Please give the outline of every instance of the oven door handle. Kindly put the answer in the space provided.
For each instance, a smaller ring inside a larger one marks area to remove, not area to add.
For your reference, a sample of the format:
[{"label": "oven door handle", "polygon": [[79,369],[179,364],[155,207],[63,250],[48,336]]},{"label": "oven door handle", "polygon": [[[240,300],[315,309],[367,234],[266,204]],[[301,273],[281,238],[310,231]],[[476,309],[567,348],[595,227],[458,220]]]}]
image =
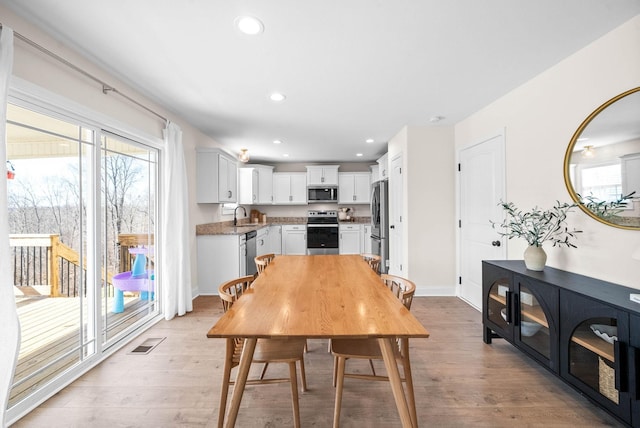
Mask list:
[{"label": "oven door handle", "polygon": [[336,224],[307,224],[307,227],[312,228],[337,228],[340,226]]}]

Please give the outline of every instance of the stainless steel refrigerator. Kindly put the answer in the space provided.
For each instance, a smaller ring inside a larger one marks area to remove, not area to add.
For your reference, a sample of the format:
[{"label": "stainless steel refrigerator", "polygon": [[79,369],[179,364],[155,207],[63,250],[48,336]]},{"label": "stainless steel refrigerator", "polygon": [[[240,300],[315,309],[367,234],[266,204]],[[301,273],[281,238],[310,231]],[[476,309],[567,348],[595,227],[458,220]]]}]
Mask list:
[{"label": "stainless steel refrigerator", "polygon": [[371,243],[372,253],[381,256],[380,273],[387,273],[389,262],[389,214],[388,191],[388,180],[374,182],[372,186],[371,209],[371,220],[372,224],[371,233]]}]

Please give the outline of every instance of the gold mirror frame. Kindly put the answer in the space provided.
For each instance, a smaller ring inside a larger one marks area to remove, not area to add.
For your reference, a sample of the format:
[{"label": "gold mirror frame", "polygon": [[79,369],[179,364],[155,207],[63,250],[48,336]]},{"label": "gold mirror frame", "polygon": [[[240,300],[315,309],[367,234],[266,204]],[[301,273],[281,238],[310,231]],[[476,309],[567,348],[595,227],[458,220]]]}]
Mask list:
[{"label": "gold mirror frame", "polygon": [[[578,140],[589,124],[601,113],[609,107],[625,97],[635,93],[640,93],[640,87],[636,87],[620,94],[612,98],[603,104],[590,114],[580,125],[573,135],[566,151],[564,161],[564,180],[568,191],[573,201],[575,201],[581,210],[591,217],[600,222],[615,227],[630,230],[640,230],[640,218],[631,217],[629,222],[634,224],[615,223],[599,216],[587,207],[580,198],[577,193],[571,180],[571,159],[576,147]],[[640,198],[640,191],[636,191],[634,195],[634,200]],[[635,225],[637,219],[638,225]]]}]

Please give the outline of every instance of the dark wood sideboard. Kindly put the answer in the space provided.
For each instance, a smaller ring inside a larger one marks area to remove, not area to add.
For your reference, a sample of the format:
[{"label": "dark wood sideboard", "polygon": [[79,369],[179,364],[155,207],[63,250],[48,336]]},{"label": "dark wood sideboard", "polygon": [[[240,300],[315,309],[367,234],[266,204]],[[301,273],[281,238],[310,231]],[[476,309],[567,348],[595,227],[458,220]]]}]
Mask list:
[{"label": "dark wood sideboard", "polygon": [[483,261],[483,340],[489,345],[494,338],[503,338],[566,382],[628,426],[640,427],[640,304],[630,300],[630,295],[640,291],[628,287],[549,267],[540,272],[527,270],[522,260]]}]

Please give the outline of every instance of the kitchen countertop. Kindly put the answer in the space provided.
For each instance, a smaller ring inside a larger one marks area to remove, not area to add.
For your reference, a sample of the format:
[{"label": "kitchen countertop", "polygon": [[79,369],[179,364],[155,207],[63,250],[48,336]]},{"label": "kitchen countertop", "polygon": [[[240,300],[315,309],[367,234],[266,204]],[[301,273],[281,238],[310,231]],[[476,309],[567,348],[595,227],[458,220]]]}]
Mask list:
[{"label": "kitchen countertop", "polygon": [[[262,228],[274,225],[278,225],[307,224],[307,217],[270,217],[266,223],[250,223],[249,220],[244,218],[239,220],[238,226],[234,226],[232,221],[219,222],[196,225],[196,236],[211,235],[240,235],[252,231],[256,231]],[[370,224],[370,217],[355,217],[353,221],[341,221],[340,224]]]}]

